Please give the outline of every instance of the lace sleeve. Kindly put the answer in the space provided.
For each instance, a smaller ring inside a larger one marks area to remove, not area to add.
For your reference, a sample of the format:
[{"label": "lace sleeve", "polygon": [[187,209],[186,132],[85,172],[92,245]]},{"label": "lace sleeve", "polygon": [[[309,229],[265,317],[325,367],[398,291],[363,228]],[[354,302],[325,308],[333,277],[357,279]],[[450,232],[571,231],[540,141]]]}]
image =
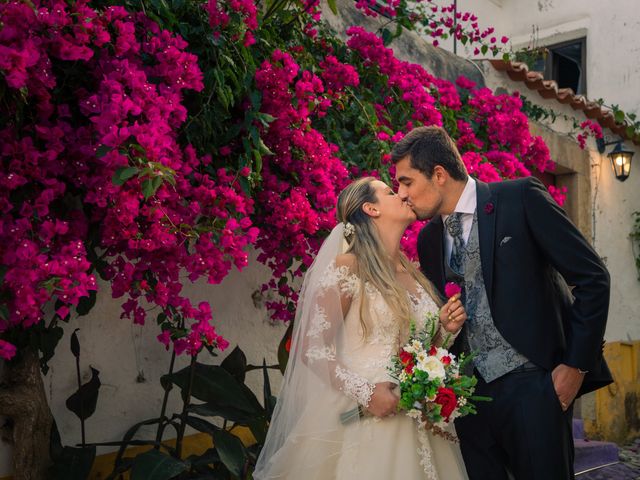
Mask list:
[{"label": "lace sleeve", "polygon": [[[326,239],[306,273],[301,287],[291,334],[291,346],[287,365],[265,442],[252,475],[257,480],[284,478],[314,478],[333,459],[339,458],[344,451],[346,428],[351,429],[361,421],[359,405],[368,406],[374,386],[350,369],[349,354],[343,347],[346,335],[344,318],[352,301],[357,304],[359,279],[351,274],[348,268],[341,268],[343,258],[352,259],[345,251],[344,223],[338,223]],[[306,452],[300,452],[303,445],[307,446]]]},{"label": "lace sleeve", "polygon": [[352,274],[346,266],[337,266],[333,261],[326,269],[319,281],[320,285],[309,309],[311,313],[309,326],[306,330],[303,346],[304,350],[304,361],[313,371],[327,373],[331,386],[364,407],[368,407],[375,386],[361,376],[345,367],[338,359],[338,345],[344,325],[344,316],[342,310],[342,305],[346,299],[349,304],[359,289],[359,280],[356,275]]},{"label": "lace sleeve", "polygon": [[438,334],[435,340],[436,345],[443,348],[448,349],[451,347],[461,331],[461,329],[453,333],[447,331],[441,323],[438,330]]}]

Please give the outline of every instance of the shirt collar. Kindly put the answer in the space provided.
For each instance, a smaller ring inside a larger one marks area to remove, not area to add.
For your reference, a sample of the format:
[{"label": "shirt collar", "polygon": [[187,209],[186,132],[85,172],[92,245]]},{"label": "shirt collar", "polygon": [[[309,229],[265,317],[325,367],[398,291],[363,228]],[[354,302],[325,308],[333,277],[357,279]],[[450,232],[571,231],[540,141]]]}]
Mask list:
[{"label": "shirt collar", "polygon": [[[466,184],[453,212],[457,212],[465,214],[472,214],[475,212],[477,204],[476,191],[476,181],[470,176],[468,176]],[[442,218],[445,222],[449,215],[443,215]]]},{"label": "shirt collar", "polygon": [[459,200],[454,210],[456,212],[471,214],[475,212],[477,204],[476,191],[476,181],[469,176],[467,182]]}]

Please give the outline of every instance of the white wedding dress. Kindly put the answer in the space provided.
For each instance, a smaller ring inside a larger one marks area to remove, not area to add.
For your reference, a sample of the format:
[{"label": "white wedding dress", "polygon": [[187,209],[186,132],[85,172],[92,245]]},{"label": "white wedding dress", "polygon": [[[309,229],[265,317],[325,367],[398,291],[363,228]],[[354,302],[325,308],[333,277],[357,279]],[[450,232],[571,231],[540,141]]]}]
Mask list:
[{"label": "white wedding dress", "polygon": [[[364,288],[368,301],[364,318],[368,333],[364,340],[359,313],[361,296],[359,279],[345,267],[337,267],[334,260],[339,247],[322,250],[306,276],[298,304],[289,363],[265,444],[254,471],[254,479],[321,480],[466,480],[467,476],[458,445],[417,428],[415,421],[401,412],[382,419],[368,415],[361,417],[354,414],[349,422],[340,421],[343,414],[368,403],[375,383],[390,381],[397,383],[389,374],[390,361],[405,340],[381,293],[368,284]],[[438,312],[438,307],[422,288],[417,285],[410,297],[417,327],[423,329],[426,313]],[[352,299],[349,311],[343,317],[340,299],[346,295]]]},{"label": "white wedding dress", "polygon": [[[335,479],[410,479],[455,480],[467,478],[459,447],[451,442],[427,432],[419,431],[414,420],[401,413],[382,419],[366,416],[357,427],[345,429],[345,448],[337,463]],[[401,339],[398,326],[380,292],[368,285],[365,289],[369,302],[369,312],[365,319],[369,332],[366,342],[362,338],[362,329],[357,306],[360,302],[359,279],[344,267],[336,268],[332,265],[328,273],[335,276],[342,285],[342,292],[352,294],[352,306],[346,316],[344,341],[341,358],[348,371],[373,383],[388,381],[398,382],[389,376],[388,367],[392,358],[406,339]],[[410,294],[413,313],[418,328],[423,328],[427,313],[437,313],[439,309],[424,289],[416,283],[416,294]]]}]

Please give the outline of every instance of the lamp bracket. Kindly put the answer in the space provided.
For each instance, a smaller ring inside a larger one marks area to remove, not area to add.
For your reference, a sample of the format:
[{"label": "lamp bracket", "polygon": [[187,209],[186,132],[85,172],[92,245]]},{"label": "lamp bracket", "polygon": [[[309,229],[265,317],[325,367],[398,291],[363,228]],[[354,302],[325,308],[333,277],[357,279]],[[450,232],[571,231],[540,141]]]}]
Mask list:
[{"label": "lamp bracket", "polygon": [[612,138],[615,138],[613,137],[605,136],[602,138],[596,138],[596,145],[599,153],[602,154],[605,152],[605,147],[609,145],[620,143],[624,141],[622,137],[616,140]]}]

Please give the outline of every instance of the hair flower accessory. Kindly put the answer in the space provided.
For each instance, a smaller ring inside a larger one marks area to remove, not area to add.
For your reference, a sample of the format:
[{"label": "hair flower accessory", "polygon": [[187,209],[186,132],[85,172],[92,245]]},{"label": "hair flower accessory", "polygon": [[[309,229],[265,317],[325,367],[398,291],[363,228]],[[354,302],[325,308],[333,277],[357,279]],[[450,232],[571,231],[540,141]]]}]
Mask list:
[{"label": "hair flower accessory", "polygon": [[355,228],[350,222],[345,222],[344,225],[344,236],[347,237],[353,235]]},{"label": "hair flower accessory", "polygon": [[491,202],[487,202],[484,207],[484,210],[485,214],[492,214],[494,211],[494,204]]}]

